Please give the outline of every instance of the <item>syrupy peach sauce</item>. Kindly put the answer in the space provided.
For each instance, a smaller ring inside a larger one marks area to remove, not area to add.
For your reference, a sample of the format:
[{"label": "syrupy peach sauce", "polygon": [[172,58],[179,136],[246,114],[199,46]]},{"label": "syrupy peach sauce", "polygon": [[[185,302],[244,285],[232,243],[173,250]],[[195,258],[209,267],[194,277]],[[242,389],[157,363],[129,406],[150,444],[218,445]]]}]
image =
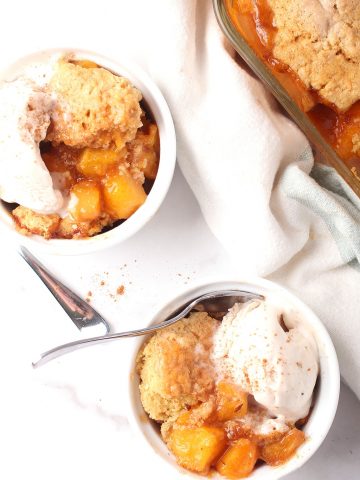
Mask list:
[{"label": "syrupy peach sauce", "polygon": [[325,139],[333,148],[358,180],[360,180],[360,101],[353,104],[350,109],[345,112],[339,112],[335,105],[330,104],[323,99],[314,91],[306,87],[297,75],[289,66],[274,58],[272,51],[277,30],[273,21],[273,13],[266,0],[224,0],[228,14],[233,24],[257,55],[266,65],[274,76],[285,89],[302,111],[306,113],[311,121]]},{"label": "syrupy peach sauce", "polygon": [[[52,173],[67,173],[68,177],[62,177],[66,180],[61,189],[65,193],[69,193],[74,185],[84,180],[88,180],[100,187],[105,177],[117,174],[123,163],[127,161],[131,166],[136,165],[140,172],[144,173],[146,179],[154,181],[157,173],[159,152],[160,151],[158,131],[155,124],[150,122],[144,115],[143,120],[143,125],[138,131],[135,140],[122,152],[117,151],[116,148],[107,150],[98,149],[81,149],[68,146],[64,144],[55,145],[50,142],[42,142],[40,146],[42,157],[47,168]],[[141,155],[146,156],[147,160],[151,157],[152,162],[147,162],[146,167],[142,166]],[[84,159],[84,153],[87,150],[88,156]]]},{"label": "syrupy peach sauce", "polygon": [[168,447],[175,456],[178,463],[185,468],[203,475],[208,474],[215,470],[226,478],[231,479],[245,478],[251,474],[258,464],[264,462],[271,466],[277,466],[285,463],[294,455],[305,440],[305,433],[300,429],[307,419],[288,426],[287,430],[283,431],[271,430],[267,432],[259,432],[254,429],[256,424],[265,421],[266,414],[264,408],[252,404],[251,399],[234,384],[222,381],[216,385],[215,397],[211,397],[208,401],[181,414],[176,421],[161,431]]}]

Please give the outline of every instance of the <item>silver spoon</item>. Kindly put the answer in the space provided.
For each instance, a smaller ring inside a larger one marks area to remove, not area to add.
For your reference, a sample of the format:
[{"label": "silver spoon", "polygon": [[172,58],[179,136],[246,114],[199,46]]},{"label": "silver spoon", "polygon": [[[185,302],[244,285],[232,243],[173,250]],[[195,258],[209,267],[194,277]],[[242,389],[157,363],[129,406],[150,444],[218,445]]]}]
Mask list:
[{"label": "silver spoon", "polygon": [[193,310],[207,312],[212,316],[220,318],[237,302],[243,302],[253,299],[265,299],[262,295],[246,291],[238,290],[224,290],[211,292],[200,296],[188,303],[175,313],[175,315],[158,324],[146,328],[85,339],[72,342],[58,346],[41,354],[40,359],[32,364],[35,369],[60,356],[91,345],[110,342],[120,338],[145,335],[165,328],[176,323]]},{"label": "silver spoon", "polygon": [[21,245],[19,253],[32,269],[40,278],[80,331],[86,330],[90,336],[92,331],[94,335],[107,335],[110,331],[110,327],[107,321],[92,307],[52,275],[26,248]]}]

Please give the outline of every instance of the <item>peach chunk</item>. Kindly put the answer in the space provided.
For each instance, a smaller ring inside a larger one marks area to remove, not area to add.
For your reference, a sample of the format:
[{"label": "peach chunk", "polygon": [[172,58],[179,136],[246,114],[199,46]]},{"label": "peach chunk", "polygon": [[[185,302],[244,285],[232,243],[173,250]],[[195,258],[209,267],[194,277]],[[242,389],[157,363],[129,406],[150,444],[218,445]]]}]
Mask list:
[{"label": "peach chunk", "polygon": [[177,418],[176,423],[177,425],[184,426],[191,424],[191,410],[184,412]]},{"label": "peach chunk", "polygon": [[350,159],[355,156],[354,149],[355,147],[353,143],[353,139],[358,137],[355,135],[359,135],[360,127],[360,123],[355,121],[351,121],[345,125],[340,133],[339,133],[336,144],[336,148],[337,152],[341,158],[346,159]]},{"label": "peach chunk", "polygon": [[147,196],[142,186],[129,175],[125,174],[115,174],[107,177],[103,184],[103,189],[105,205],[108,212],[110,214],[118,219],[125,219],[130,217],[146,200]]},{"label": "peach chunk", "polygon": [[[357,102],[344,114],[340,116],[340,122],[335,125],[337,135],[336,150],[340,157],[346,160],[349,160],[359,154],[359,143],[360,121],[360,103]],[[339,120],[338,116],[336,120]]]},{"label": "peach chunk", "polygon": [[300,430],[293,428],[279,441],[272,443],[267,444],[262,448],[261,453],[261,457],[267,464],[275,466],[285,463],[296,451],[299,447],[305,440],[305,434]]},{"label": "peach chunk", "polygon": [[191,408],[191,409],[180,414],[176,421],[176,425],[198,427],[203,425],[206,423],[211,424],[217,421],[216,409],[216,405],[214,400],[211,396],[207,401],[201,403],[197,406]]},{"label": "peach chunk", "polygon": [[230,383],[224,382],[220,382],[217,386],[217,393],[218,403],[217,416],[220,421],[226,421],[244,416],[247,412],[248,406],[247,398],[247,394],[240,389],[237,385]]},{"label": "peach chunk", "polygon": [[85,148],[81,154],[79,161],[77,164],[77,170],[84,175],[88,177],[93,177],[104,176],[108,168],[117,163],[120,157],[119,153],[112,150],[108,150],[91,148]]},{"label": "peach chunk", "polygon": [[226,448],[226,438],[225,433],[222,428],[204,426],[199,428],[179,429],[173,430],[168,441],[168,447],[174,454],[178,463],[185,468],[196,472],[206,474],[212,465]]},{"label": "peach chunk", "polygon": [[158,156],[155,151],[147,151],[145,155],[145,165],[143,169],[143,174],[144,172],[145,177],[151,180],[155,180],[158,171],[159,163]]},{"label": "peach chunk", "polygon": [[147,148],[145,166],[143,170],[145,177],[149,179],[154,180],[156,177],[159,165],[159,159],[160,145],[158,129],[155,124],[150,124],[148,127],[148,131],[144,139],[144,144]]},{"label": "peach chunk", "polygon": [[75,221],[81,222],[90,221],[97,219],[101,212],[101,194],[99,186],[94,182],[87,180],[83,180],[74,185],[71,190],[71,194],[74,199],[74,206],[70,208],[70,212]]},{"label": "peach chunk", "polygon": [[216,464],[215,469],[222,475],[230,479],[235,479],[247,477],[253,470],[258,457],[258,446],[249,440],[241,437],[236,443],[229,447]]},{"label": "peach chunk", "polygon": [[143,129],[138,131],[134,140],[129,143],[129,155],[128,159],[132,166],[137,167],[142,173],[143,171],[145,177],[151,180],[155,179],[158,171],[159,163],[160,143],[157,125],[145,122]]}]

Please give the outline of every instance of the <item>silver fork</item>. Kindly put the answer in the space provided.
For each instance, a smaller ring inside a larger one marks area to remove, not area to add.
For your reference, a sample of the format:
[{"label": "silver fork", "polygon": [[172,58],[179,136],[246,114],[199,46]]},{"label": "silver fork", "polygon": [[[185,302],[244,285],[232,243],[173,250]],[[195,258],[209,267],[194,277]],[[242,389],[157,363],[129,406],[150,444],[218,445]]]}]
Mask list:
[{"label": "silver fork", "polygon": [[19,250],[19,253],[46,286],[76,326],[81,332],[86,330],[89,336],[94,335],[107,335],[110,331],[110,326],[106,320],[93,308],[86,302],[57,279],[22,245]]},{"label": "silver fork", "polygon": [[144,335],[163,329],[177,322],[183,318],[193,310],[208,312],[210,315],[219,319],[237,302],[243,303],[248,300],[257,299],[263,300],[265,296],[251,292],[239,290],[225,290],[206,293],[189,302],[169,318],[158,324],[146,328],[101,336],[79,340],[58,346],[41,354],[39,360],[33,363],[34,368],[40,367],[50,361],[63,355],[85,347],[97,344],[110,342],[125,337],[132,337]]}]

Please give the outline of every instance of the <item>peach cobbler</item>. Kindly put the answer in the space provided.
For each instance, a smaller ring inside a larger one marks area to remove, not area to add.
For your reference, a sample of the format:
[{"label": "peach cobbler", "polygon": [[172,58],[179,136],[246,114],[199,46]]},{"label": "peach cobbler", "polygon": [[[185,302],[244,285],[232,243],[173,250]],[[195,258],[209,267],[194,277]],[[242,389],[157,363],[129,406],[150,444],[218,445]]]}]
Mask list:
[{"label": "peach cobbler", "polygon": [[306,439],[302,426],[307,422],[313,399],[313,393],[318,373],[318,355],[316,345],[311,335],[291,312],[285,312],[272,302],[255,300],[244,304],[235,304],[220,322],[204,312],[195,312],[185,319],[153,335],[140,351],[137,358],[137,370],[140,380],[140,393],[143,406],[151,419],[160,424],[161,436],[179,464],[186,469],[205,475],[213,469],[227,478],[233,479],[247,477],[259,463],[264,462],[269,465],[279,465],[291,458]]},{"label": "peach cobbler", "polygon": [[233,24],[256,53],[263,61],[301,109],[306,113],[325,139],[330,144],[356,177],[360,175],[360,3],[356,0],[265,0],[224,0],[226,8]]},{"label": "peach cobbler", "polygon": [[126,79],[88,60],[76,60],[70,56],[56,59],[45,71],[43,66],[25,71],[23,75],[11,82],[4,82],[0,87],[0,123],[6,129],[0,144],[0,159],[4,164],[6,157],[13,162],[11,179],[3,178],[0,187],[1,198],[10,204],[12,216],[20,233],[41,235],[45,238],[86,238],[97,234],[129,218],[145,201],[157,174],[160,149],[158,129],[142,98],[141,92]]}]

